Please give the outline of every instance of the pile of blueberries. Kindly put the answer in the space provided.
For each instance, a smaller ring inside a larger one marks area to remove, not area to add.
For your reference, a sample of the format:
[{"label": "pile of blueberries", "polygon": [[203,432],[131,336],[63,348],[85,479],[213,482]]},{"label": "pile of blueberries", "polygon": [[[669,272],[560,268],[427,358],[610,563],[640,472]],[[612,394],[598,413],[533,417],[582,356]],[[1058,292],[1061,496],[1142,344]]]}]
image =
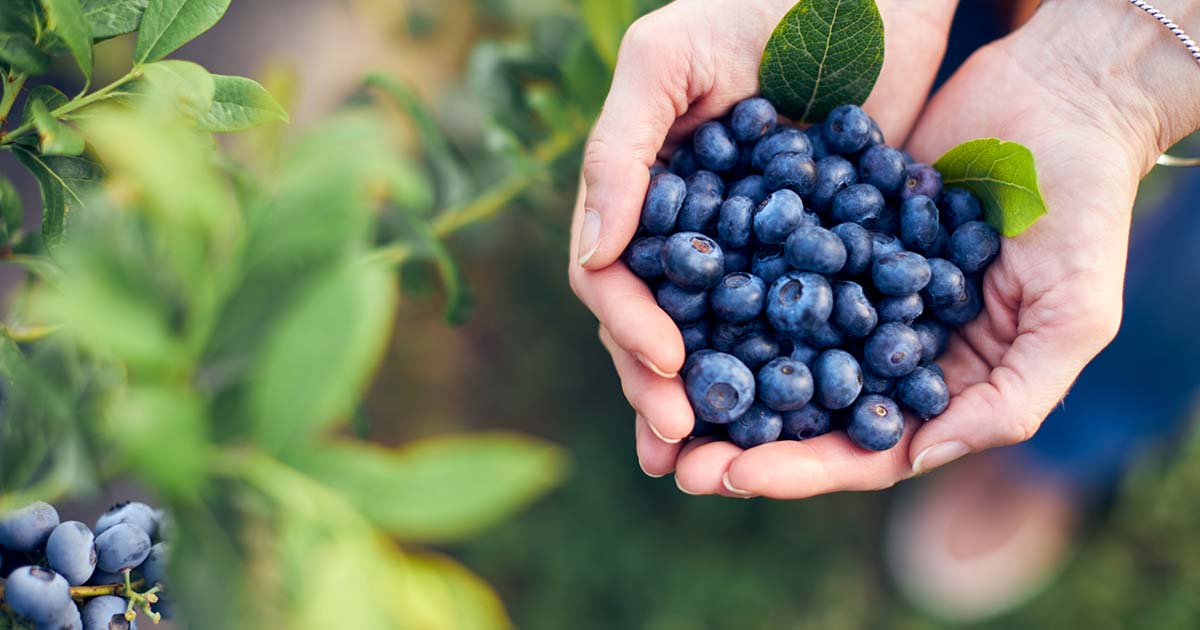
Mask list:
[{"label": "pile of blueberries", "polygon": [[674,153],[668,167],[653,167],[638,232],[623,258],[632,271],[650,285],[660,306],[679,325],[688,355],[682,374],[697,421],[693,435],[723,435],[744,449],[781,439],[801,440],[844,427],[852,441],[868,450],[888,450],[898,442],[904,429],[901,407],[926,420],[946,410],[950,397],[941,369],[933,362],[946,351],[951,329],[972,321],[982,310],[981,275],[999,253],[1001,237],[983,218],[980,201],[966,189],[944,189],[939,171],[886,144],[879,126],[859,107],[847,104],[834,109],[824,123],[801,129],[780,123],[772,103],[756,96],[739,103],[725,119],[706,122],[694,132],[693,142]]},{"label": "pile of blueberries", "polygon": [[[1,583],[0,597],[9,612],[38,630],[136,630],[138,608],[157,623],[161,615],[150,607],[162,608],[166,604],[159,593],[164,589],[168,547],[160,538],[170,526],[166,514],[143,503],[128,502],[115,505],[99,517],[93,529],[78,521],[61,522],[57,510],[50,504],[37,502],[0,516],[0,568],[7,577]],[[70,588],[85,586],[113,586],[112,595],[90,596],[86,593],[75,600]],[[135,588],[139,582],[145,585],[140,591]]]}]

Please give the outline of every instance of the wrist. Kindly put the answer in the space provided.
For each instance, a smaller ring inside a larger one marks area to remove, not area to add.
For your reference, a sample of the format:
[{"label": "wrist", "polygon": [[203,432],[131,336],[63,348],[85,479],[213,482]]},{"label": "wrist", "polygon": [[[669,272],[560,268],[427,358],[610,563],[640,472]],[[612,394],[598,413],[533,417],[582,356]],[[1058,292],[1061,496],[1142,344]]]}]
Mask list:
[{"label": "wrist", "polygon": [[[1122,131],[1135,157],[1147,171],[1165,150],[1200,127],[1200,68],[1185,47],[1152,17],[1123,0],[1046,0],[1032,20],[1008,42],[1010,49],[1042,83],[1055,82],[1071,101],[1099,123]],[[1191,34],[1200,32],[1200,4],[1191,0],[1158,0],[1156,6]]]}]

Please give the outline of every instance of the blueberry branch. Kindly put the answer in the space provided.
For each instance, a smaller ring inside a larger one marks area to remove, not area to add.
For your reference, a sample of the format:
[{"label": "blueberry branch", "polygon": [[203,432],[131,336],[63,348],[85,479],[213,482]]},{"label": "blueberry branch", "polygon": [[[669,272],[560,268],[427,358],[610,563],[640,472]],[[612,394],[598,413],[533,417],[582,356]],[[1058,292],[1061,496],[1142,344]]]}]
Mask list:
[{"label": "blueberry branch", "polygon": [[0,129],[2,129],[7,122],[9,115],[18,95],[21,91],[27,78],[25,74],[19,73],[14,76],[10,75],[4,79],[4,85],[3,96],[0,100]]},{"label": "blueberry branch", "polygon": [[[124,85],[141,77],[143,73],[142,66],[137,65],[130,72],[106,86],[92,93],[73,100],[51,111],[51,115],[56,118],[60,118],[96,103],[110,98],[113,92]],[[27,122],[8,133],[0,135],[0,145],[12,144],[16,138],[34,129],[32,122]],[[8,113],[0,107],[0,112]],[[6,90],[5,99],[9,96]]]}]

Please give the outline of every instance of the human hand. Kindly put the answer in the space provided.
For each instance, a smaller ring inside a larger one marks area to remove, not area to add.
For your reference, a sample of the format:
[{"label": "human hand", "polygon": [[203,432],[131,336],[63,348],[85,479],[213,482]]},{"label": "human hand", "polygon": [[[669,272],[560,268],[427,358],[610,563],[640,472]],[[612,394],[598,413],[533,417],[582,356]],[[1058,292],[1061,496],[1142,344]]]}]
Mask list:
[{"label": "human hand", "polygon": [[[1200,74],[1184,50],[1137,12],[1118,2],[1096,3],[1083,11],[1068,1],[1049,4],[1020,32],[975,54],[931,102],[915,128],[908,147],[918,159],[932,160],[963,140],[993,136],[1022,143],[1034,152],[1048,214],[1020,237],[1006,240],[1000,256],[983,277],[985,309],[979,318],[955,334],[947,355],[941,360],[953,398],[946,413],[925,424],[909,419],[902,443],[889,452],[872,453],[855,448],[844,435],[830,434],[801,442],[778,442],[743,451],[730,443],[690,444],[679,459],[677,473],[689,489],[715,493],[733,488],[750,495],[801,498],[834,491],[879,489],[972,452],[1024,441],[1032,436],[1084,367],[1115,335],[1120,322],[1122,291],[1132,206],[1139,181],[1162,151],[1200,125],[1200,116],[1191,105],[1200,100]],[[1085,29],[1099,42],[1123,40],[1121,49],[1102,53],[1078,36]],[[1200,26],[1200,9],[1172,18]],[[1156,68],[1147,72],[1149,58]]]},{"label": "human hand", "polygon": [[[638,460],[647,473],[657,477],[672,472],[682,441],[692,430],[694,417],[678,375],[685,358],[679,329],[657,304],[647,287],[618,259],[636,231],[649,178],[648,167],[689,136],[700,123],[724,114],[737,102],[758,92],[757,69],[768,37],[795,0],[679,0],[635,22],[623,39],[611,90],[585,151],[581,190],[574,214],[569,277],[573,290],[600,320],[602,341],[612,355],[627,398],[637,412],[636,428]],[[894,144],[905,138],[925,101],[943,53],[956,0],[877,0],[885,26],[887,55],[880,77],[866,106]]]}]

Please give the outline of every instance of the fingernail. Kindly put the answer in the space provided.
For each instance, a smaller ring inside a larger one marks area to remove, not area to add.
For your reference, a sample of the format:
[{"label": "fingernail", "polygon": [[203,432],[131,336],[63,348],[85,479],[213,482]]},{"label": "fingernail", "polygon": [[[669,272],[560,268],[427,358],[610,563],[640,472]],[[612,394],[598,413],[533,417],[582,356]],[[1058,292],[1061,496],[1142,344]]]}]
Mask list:
[{"label": "fingernail", "polygon": [[693,496],[699,496],[699,493],[692,492],[686,489],[680,484],[679,479],[677,474],[675,477],[675,482],[679,490],[685,494]]},{"label": "fingernail", "polygon": [[638,462],[641,469],[643,473],[649,477],[654,478],[660,478],[666,475],[664,474],[655,474],[648,472],[639,458]]},{"label": "fingernail", "polygon": [[578,261],[580,266],[585,265],[596,252],[598,248],[601,229],[601,216],[595,211],[587,208],[585,215],[579,234],[579,249],[580,255]]},{"label": "fingernail", "polygon": [[647,420],[646,424],[650,429],[650,433],[654,433],[654,437],[658,438],[667,444],[678,444],[684,440],[680,439],[672,439],[665,436],[659,432],[658,428],[654,428],[654,423]]},{"label": "fingernail", "polygon": [[728,472],[723,474],[722,483],[726,490],[734,494],[744,498],[752,498],[752,493],[739,489],[733,486],[730,480],[730,476]]},{"label": "fingernail", "polygon": [[679,375],[677,372],[668,372],[660,368],[641,353],[634,353],[637,360],[650,370],[661,377],[671,379]]},{"label": "fingernail", "polygon": [[919,454],[913,463],[913,473],[919,475],[947,464],[968,454],[970,450],[964,443],[957,441],[951,441],[938,444],[928,447]]}]

